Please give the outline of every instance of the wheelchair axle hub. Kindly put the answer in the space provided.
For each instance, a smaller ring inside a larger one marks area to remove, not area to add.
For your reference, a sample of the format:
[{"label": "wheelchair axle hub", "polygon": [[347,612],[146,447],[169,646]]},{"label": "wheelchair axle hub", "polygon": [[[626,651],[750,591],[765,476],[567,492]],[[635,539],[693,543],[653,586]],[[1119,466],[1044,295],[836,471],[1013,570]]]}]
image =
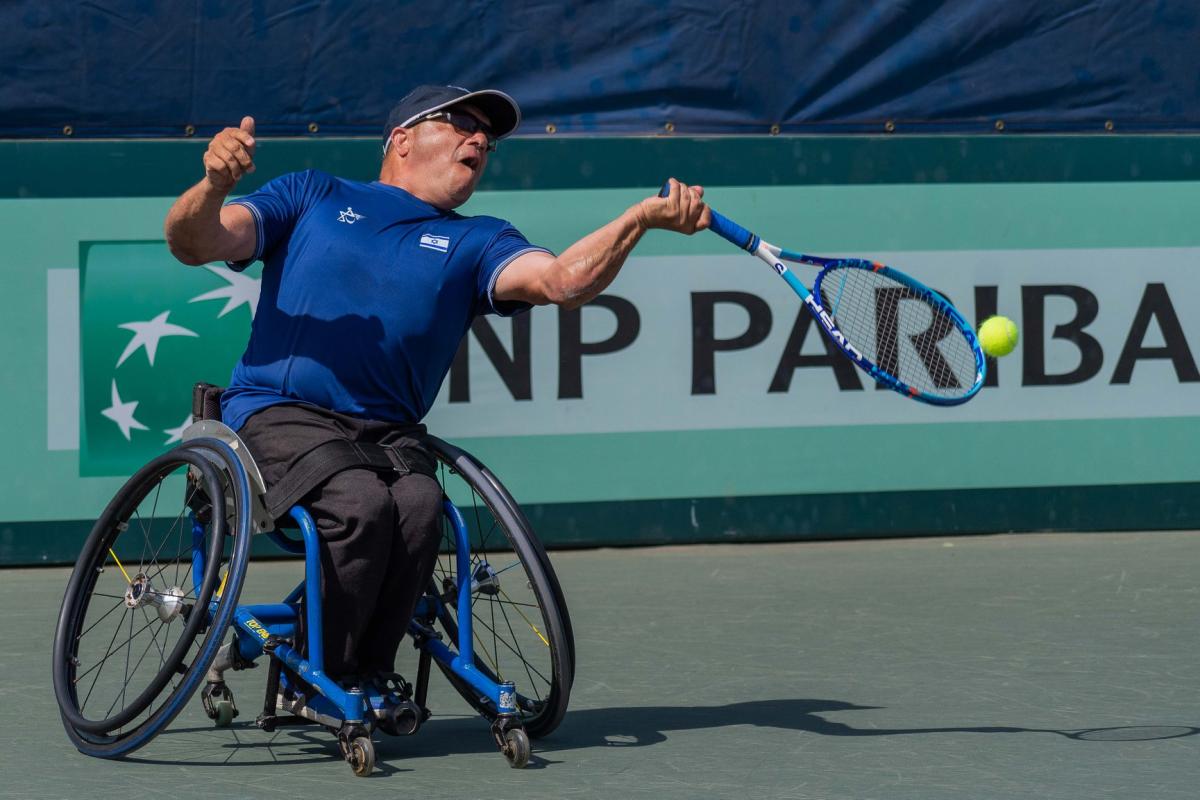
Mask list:
[{"label": "wheelchair axle hub", "polygon": [[[481,562],[475,567],[471,576],[471,593],[476,594],[494,596],[499,595],[501,589],[500,580],[497,572],[486,562]],[[454,604],[458,588],[457,579],[453,577],[445,577],[443,581],[443,601],[449,604]]]},{"label": "wheelchair axle hub", "polygon": [[144,604],[148,604],[154,606],[161,621],[169,622],[185,612],[184,591],[178,587],[172,587],[163,591],[154,590],[149,577],[140,572],[129,585],[125,592],[124,603],[130,609],[137,608]]},{"label": "wheelchair axle hub", "polygon": [[472,577],[472,592],[487,595],[497,595],[500,591],[500,584],[498,576],[495,570],[488,563],[484,562],[477,566]]}]

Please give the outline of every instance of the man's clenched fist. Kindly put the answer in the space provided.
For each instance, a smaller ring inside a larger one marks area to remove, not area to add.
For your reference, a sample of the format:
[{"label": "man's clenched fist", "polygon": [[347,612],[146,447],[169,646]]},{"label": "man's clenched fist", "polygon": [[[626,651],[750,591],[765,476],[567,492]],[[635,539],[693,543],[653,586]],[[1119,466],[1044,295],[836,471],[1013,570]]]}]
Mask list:
[{"label": "man's clenched fist", "polygon": [[239,128],[228,127],[219,132],[210,142],[203,158],[206,177],[213,188],[227,194],[244,174],[255,170],[253,159],[255,148],[255,123],[253,117],[247,116],[242,119]]}]

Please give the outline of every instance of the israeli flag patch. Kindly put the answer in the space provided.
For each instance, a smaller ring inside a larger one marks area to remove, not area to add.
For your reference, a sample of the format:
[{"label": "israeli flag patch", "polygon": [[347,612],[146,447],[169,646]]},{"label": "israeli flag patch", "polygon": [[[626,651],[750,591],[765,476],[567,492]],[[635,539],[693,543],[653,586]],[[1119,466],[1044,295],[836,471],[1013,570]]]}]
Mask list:
[{"label": "israeli flag patch", "polygon": [[444,253],[448,251],[449,241],[449,237],[430,234],[422,234],[418,243],[420,247],[431,249]]}]

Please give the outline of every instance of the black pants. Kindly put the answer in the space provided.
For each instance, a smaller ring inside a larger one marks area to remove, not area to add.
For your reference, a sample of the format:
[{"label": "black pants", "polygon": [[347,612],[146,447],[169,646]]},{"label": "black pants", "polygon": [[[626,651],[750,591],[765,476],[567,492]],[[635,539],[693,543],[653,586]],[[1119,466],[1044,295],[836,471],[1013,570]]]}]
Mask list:
[{"label": "black pants", "polygon": [[[322,589],[325,673],[340,679],[394,671],[394,658],[422,591],[430,580],[439,545],[442,491],[437,481],[425,475],[388,473],[356,468],[339,472],[305,496],[300,503],[314,517],[321,541]],[[406,447],[421,446],[415,438],[425,427],[359,419],[305,405],[276,405],[252,415],[238,432],[257,462],[268,489],[278,481],[295,460],[323,442],[336,438]]]}]

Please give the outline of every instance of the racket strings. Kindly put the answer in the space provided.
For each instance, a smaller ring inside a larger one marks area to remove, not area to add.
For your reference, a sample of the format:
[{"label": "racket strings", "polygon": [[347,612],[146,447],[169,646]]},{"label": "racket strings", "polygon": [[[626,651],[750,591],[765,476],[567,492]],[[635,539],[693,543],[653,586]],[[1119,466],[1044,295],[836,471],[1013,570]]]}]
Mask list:
[{"label": "racket strings", "polygon": [[828,268],[819,275],[815,287],[822,306],[828,311],[849,343],[880,369],[920,392],[949,398],[961,395],[974,384],[976,369],[975,353],[969,341],[949,314],[922,294],[881,272],[858,266],[837,266]]}]

